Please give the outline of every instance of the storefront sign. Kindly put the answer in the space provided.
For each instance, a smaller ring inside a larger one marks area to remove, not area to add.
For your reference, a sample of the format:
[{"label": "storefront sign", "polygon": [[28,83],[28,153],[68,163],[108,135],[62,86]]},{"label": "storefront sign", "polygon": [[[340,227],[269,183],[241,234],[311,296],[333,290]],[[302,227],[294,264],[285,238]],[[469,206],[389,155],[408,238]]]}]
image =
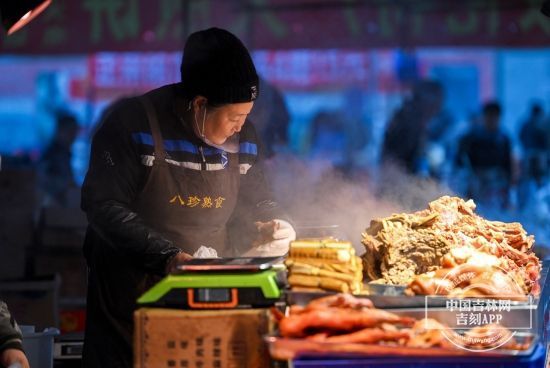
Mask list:
[{"label": "storefront sign", "polygon": [[241,37],[249,47],[256,49],[344,48],[361,49],[376,47],[439,46],[547,46],[550,35],[550,22],[540,11],[540,0],[440,1],[435,0],[403,1],[256,0],[241,1],[233,0],[160,0],[156,1],[140,0],[55,0],[43,14],[26,27],[9,37],[0,36],[0,52],[15,54],[43,54],[92,53],[104,51],[180,51],[186,35],[195,30],[213,26],[227,28]]}]

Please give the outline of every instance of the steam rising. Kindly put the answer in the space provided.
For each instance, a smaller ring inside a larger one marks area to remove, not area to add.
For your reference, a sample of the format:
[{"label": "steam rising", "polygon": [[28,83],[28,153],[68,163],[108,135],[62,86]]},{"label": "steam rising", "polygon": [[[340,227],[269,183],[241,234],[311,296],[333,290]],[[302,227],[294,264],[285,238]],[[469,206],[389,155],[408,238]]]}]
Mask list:
[{"label": "steam rising", "polygon": [[[266,163],[266,173],[276,199],[287,211],[296,225],[298,237],[305,237],[331,235],[352,242],[359,254],[365,253],[361,241],[361,233],[369,226],[372,218],[385,217],[397,212],[413,211],[425,208],[429,202],[445,194],[451,195],[450,191],[434,181],[413,177],[394,167],[385,169],[377,175],[380,179],[376,183],[373,177],[366,174],[346,178],[328,162],[316,160],[303,161],[291,156],[277,156]],[[338,227],[315,229],[307,228],[311,226],[329,226],[338,224]]]}]

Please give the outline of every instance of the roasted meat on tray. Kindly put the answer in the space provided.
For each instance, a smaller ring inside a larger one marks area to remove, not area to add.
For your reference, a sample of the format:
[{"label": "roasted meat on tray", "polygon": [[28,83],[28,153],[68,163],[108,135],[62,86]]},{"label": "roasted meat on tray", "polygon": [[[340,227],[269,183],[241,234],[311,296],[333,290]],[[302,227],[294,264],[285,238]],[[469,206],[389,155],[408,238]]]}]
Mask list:
[{"label": "roasted meat on tray", "polygon": [[[471,296],[494,296],[497,291],[505,296],[531,294],[536,295],[540,292],[538,282],[540,270],[540,263],[533,251],[534,237],[527,234],[520,223],[507,223],[486,220],[474,212],[476,206],[472,200],[466,201],[456,197],[444,196],[428,204],[427,209],[413,213],[394,214],[390,217],[372,220],[370,226],[363,235],[362,241],[366,249],[363,259],[365,278],[376,283],[399,285],[409,285],[409,293],[420,294],[453,294],[452,289],[464,296],[466,292]],[[448,274],[458,267],[473,267],[475,271],[468,284],[458,285],[449,281]]]},{"label": "roasted meat on tray", "polygon": [[367,344],[371,345],[382,344],[389,346],[417,348],[430,348],[455,349],[459,346],[471,349],[479,349],[499,347],[503,349],[523,350],[528,348],[530,341],[523,344],[518,342],[509,330],[502,325],[492,324],[475,327],[465,331],[461,335],[456,331],[432,318],[417,319],[407,316],[375,308],[368,299],[357,298],[348,294],[334,294],[326,297],[315,299],[305,306],[291,306],[288,315],[282,317],[279,321],[279,333],[284,338],[299,339],[310,342],[341,344],[344,351],[344,344]]},{"label": "roasted meat on tray", "polygon": [[372,303],[366,299],[358,299],[348,294],[337,294],[314,300],[304,307],[291,307],[289,316],[284,317],[279,323],[280,336],[286,337],[305,338],[316,341],[333,342],[347,342],[376,343],[380,341],[396,341],[409,338],[408,330],[403,330],[398,327],[413,326],[414,319],[407,317],[402,317],[387,311],[373,308]]}]

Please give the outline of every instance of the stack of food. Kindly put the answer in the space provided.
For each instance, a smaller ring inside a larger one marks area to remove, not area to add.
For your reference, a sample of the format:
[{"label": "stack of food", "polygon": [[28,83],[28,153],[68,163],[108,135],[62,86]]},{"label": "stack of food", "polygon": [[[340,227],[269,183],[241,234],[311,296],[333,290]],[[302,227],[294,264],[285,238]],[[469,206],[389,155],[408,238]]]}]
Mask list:
[{"label": "stack of food", "polygon": [[325,239],[309,239],[293,241],[290,246],[289,255],[285,263],[289,271],[288,282],[293,290],[304,291],[323,291],[327,290],[348,293],[360,293],[362,285],[362,261],[355,253],[354,249],[350,242],[327,238]]},{"label": "stack of food", "polygon": [[467,290],[468,296],[493,296],[506,290],[506,296],[517,294],[531,294],[536,295],[540,292],[538,282],[540,270],[540,262],[532,250],[535,237],[527,235],[520,223],[505,223],[487,220],[474,213],[475,205],[471,200],[466,202],[460,198],[445,196],[430,203],[428,209],[410,214],[397,214],[386,218],[373,220],[370,226],[363,235],[362,241],[367,250],[363,258],[366,279],[378,283],[398,285],[409,285],[409,292],[416,294],[454,294],[466,295],[462,291]]}]

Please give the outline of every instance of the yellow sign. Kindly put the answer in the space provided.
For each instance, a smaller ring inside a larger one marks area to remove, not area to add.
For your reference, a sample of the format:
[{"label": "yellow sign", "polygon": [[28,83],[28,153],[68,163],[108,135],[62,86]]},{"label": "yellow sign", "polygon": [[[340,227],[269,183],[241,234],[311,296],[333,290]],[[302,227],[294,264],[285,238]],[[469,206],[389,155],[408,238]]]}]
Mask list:
[{"label": "yellow sign", "polygon": [[187,200],[184,200],[181,195],[178,194],[169,199],[169,203],[172,204],[192,208],[200,206],[202,208],[214,208],[218,209],[223,207],[223,203],[226,199],[226,198],[219,196],[213,199],[213,198],[209,196],[201,197],[194,195],[188,196]]}]

